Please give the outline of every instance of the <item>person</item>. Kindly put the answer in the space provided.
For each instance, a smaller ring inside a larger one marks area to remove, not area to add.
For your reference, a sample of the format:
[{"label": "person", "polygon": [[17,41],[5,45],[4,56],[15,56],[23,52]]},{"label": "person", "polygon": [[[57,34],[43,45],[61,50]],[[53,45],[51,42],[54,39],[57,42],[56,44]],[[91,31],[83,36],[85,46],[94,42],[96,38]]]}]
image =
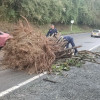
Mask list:
[{"label": "person", "polygon": [[[61,36],[60,39],[64,39],[62,40],[67,41],[66,48],[69,48],[69,44],[71,44],[72,47],[75,47],[75,44],[73,38],[70,36]],[[73,49],[75,50],[74,54],[75,56],[78,52],[77,48]]]},{"label": "person", "polygon": [[58,31],[57,30],[53,24],[51,24],[51,27],[46,35],[46,37],[50,36],[54,36],[57,35]]}]

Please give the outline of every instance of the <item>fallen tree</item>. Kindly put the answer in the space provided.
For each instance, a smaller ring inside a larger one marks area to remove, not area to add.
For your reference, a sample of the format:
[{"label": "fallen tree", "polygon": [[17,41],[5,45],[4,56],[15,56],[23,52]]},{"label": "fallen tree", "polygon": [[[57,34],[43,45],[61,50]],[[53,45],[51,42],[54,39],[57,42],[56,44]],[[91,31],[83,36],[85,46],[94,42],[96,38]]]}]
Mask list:
[{"label": "fallen tree", "polygon": [[[44,71],[52,71],[51,66],[54,62],[55,60],[65,58],[72,58],[73,50],[74,48],[78,48],[82,46],[77,46],[73,48],[64,49],[66,42],[62,41],[58,42],[58,39],[59,35],[56,37],[52,37],[46,38],[46,36],[40,32],[35,27],[31,27],[26,19],[22,16],[26,21],[27,24],[23,24],[23,23],[21,20],[16,28],[15,27],[13,34],[12,32],[13,37],[12,39],[8,41],[3,49],[4,51],[4,55],[3,64],[6,64],[8,69],[9,68],[20,70],[24,70],[28,72],[29,74],[36,73],[40,73]],[[82,60],[83,54],[87,54],[83,52],[82,52],[79,54],[82,54],[82,57],[79,58],[82,58],[77,60]],[[89,53],[91,52],[86,52]],[[76,57],[75,60],[76,62]]]},{"label": "fallen tree", "polygon": [[5,46],[4,49],[5,50],[4,61],[3,63],[7,64],[9,68],[11,68],[21,70],[27,70],[29,74],[30,73],[36,73],[41,72],[46,70],[50,70],[50,67],[54,60],[55,60],[55,56],[51,49],[52,49],[52,48],[49,43],[48,39],[42,34],[37,31],[34,31],[36,30],[29,27],[25,26],[20,22],[19,28],[18,26],[13,33],[13,39],[9,40]]},{"label": "fallen tree", "polygon": [[[4,58],[3,63],[7,65],[8,69],[9,68],[20,70],[25,70],[29,72],[27,73],[39,73],[45,71],[50,71],[51,69],[51,67],[50,67],[55,60],[57,58],[63,55],[64,54],[65,56],[65,52],[60,54],[60,52],[64,50],[64,48],[62,46],[62,41],[61,43],[57,43],[57,39],[52,37],[50,38],[46,38],[46,36],[40,32],[35,28],[31,27],[26,19],[23,17],[26,21],[27,24],[23,24],[23,23],[21,20],[16,28],[15,27],[13,34],[12,32],[13,37],[14,38],[8,41],[3,49],[5,51],[4,56]],[[70,56],[72,54],[68,54],[69,51],[66,51],[66,56]]]}]

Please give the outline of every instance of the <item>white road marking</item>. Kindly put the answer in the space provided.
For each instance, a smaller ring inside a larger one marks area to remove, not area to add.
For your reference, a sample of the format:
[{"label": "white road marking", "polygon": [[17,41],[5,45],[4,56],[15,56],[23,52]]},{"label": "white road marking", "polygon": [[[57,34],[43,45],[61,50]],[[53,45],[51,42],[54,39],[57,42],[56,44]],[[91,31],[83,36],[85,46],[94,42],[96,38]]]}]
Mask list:
[{"label": "white road marking", "polygon": [[[27,80],[26,81],[19,84],[8,89],[0,93],[0,97],[2,97],[15,90],[21,87],[22,86],[23,86],[37,79],[46,74],[47,74],[47,72],[43,72],[45,73],[42,73],[34,77]],[[96,48],[100,46],[100,45],[96,45],[98,46],[95,46],[92,48],[88,50],[91,51]]]},{"label": "white road marking", "polygon": [[8,89],[0,93],[0,97],[4,96],[9,93],[21,87],[22,86],[23,86],[37,79],[46,74],[47,74],[47,72],[43,72],[45,73],[42,73],[27,80],[19,84]]},{"label": "white road marking", "polygon": [[91,51],[100,46],[100,45],[97,45],[95,46],[88,50]]}]

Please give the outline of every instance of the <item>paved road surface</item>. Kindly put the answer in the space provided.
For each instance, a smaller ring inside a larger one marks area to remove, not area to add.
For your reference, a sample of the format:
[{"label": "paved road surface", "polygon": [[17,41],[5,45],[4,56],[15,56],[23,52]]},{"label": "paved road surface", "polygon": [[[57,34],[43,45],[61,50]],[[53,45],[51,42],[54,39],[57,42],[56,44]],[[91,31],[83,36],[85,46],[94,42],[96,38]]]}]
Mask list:
[{"label": "paved road surface", "polygon": [[79,50],[88,50],[94,47],[95,46],[100,45],[100,38],[91,38],[90,35],[92,34],[88,33],[85,33],[81,34],[76,34],[70,35],[74,38],[76,45],[82,45],[82,48],[79,48]]},{"label": "paved road surface", "polygon": [[[11,87],[12,87],[32,77],[35,75],[27,75],[27,73],[24,72],[13,71],[13,70],[2,70],[2,71],[0,71],[0,92],[1,92]],[[93,47],[96,46],[100,44],[100,38],[92,38],[90,37],[90,33],[83,33],[83,34],[74,34],[72,36],[74,38],[76,45],[81,45],[84,46],[78,50],[88,50],[91,49]],[[31,99],[31,97],[29,97],[30,99],[27,98],[27,99],[24,98],[24,99],[23,99],[22,98],[20,99],[21,96],[23,96],[23,95],[21,95],[18,93],[18,95],[16,99],[16,95],[14,96],[14,98],[12,98],[12,99],[9,97],[3,99],[4,98],[0,99],[0,100],[10,100],[11,99],[11,100],[17,100],[18,99],[18,100],[33,100],[33,99]],[[34,85],[36,83],[37,85],[40,85],[38,87],[41,87],[41,84],[39,84],[39,81],[31,82],[30,84],[27,85],[27,87],[30,86],[31,83],[32,85],[36,86]],[[49,99],[40,99],[40,98],[34,99],[34,100],[49,100]],[[24,92],[27,91],[25,90],[26,88],[24,87],[23,91],[24,90]],[[61,100],[70,100],[70,99],[61,99]],[[58,99],[50,99],[50,100],[58,100]],[[38,96],[38,94],[35,95],[34,96]],[[16,93],[19,91],[18,89]],[[33,92],[37,92],[35,90]],[[59,92],[59,91],[56,91],[56,92]],[[10,99],[7,99],[7,98],[10,98]],[[76,100],[79,100],[79,99],[76,99]],[[45,75],[43,77],[45,77]],[[29,89],[31,89],[30,87]],[[72,98],[71,100],[73,100]],[[88,100],[87,98],[86,100]],[[98,98],[97,100],[99,100]],[[31,90],[30,91],[32,92]],[[49,85],[48,86],[49,87]],[[36,87],[34,89],[36,88]],[[71,88],[73,88],[71,87]],[[53,90],[52,91],[53,92]],[[19,96],[19,98],[18,97]],[[52,76],[51,76],[52,77]],[[59,80],[59,79],[58,80]],[[32,84],[33,83],[33,84]],[[43,84],[42,84],[43,85]],[[73,85],[74,85],[74,84]],[[45,87],[45,86],[44,87]],[[43,87],[42,87],[43,88]],[[39,89],[39,88],[38,88]],[[47,88],[46,88],[47,89]],[[100,89],[100,88],[99,88]],[[40,90],[39,90],[40,91]],[[21,91],[20,91],[21,92]],[[15,93],[15,92],[14,93]],[[32,97],[33,98],[33,97]],[[45,98],[45,97],[44,97]],[[82,99],[83,100],[83,99]],[[85,99],[84,99],[85,100]]]}]

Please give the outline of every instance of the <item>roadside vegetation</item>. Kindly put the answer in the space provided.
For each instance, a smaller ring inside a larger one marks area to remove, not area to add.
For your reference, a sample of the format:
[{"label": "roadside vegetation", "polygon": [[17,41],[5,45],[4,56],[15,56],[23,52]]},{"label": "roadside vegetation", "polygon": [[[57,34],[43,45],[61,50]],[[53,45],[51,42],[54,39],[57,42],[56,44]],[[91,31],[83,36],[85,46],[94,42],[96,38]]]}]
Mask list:
[{"label": "roadside vegetation", "polygon": [[[91,27],[98,27],[100,26],[99,19],[98,15],[99,17],[100,11],[99,13],[100,1],[98,0],[48,0],[0,0],[0,21],[1,19],[0,30],[1,30],[5,32],[12,32],[13,38],[8,41],[7,42],[3,49],[5,51],[4,54],[3,64],[8,65],[7,68],[10,68],[20,70],[24,70],[28,72],[29,74],[36,73],[40,73],[46,71],[52,71],[51,67],[54,62],[59,59],[68,58],[68,62],[67,60],[63,63],[62,63],[58,66],[54,65],[53,68],[55,70],[60,68],[60,70],[70,70],[70,65],[74,66],[81,67],[83,60],[90,61],[90,60],[94,63],[99,63],[97,62],[96,62],[93,54],[93,59],[89,56],[90,55],[86,56],[86,53],[80,57],[74,58],[72,59],[73,55],[72,57],[73,51],[71,50],[79,47],[81,46],[70,48],[66,48],[65,50],[66,42],[61,39],[61,41],[59,41],[59,35],[55,37],[46,38],[45,35],[47,32],[51,23],[54,23],[59,32],[63,34],[78,33],[87,32],[91,31]],[[71,20],[74,20],[73,28],[71,30]],[[41,29],[44,34],[40,34]],[[28,21],[30,21],[32,25],[33,26],[30,25]],[[36,27],[37,25],[38,29]],[[16,26],[15,28],[13,27]],[[89,57],[91,58],[86,58]]]},{"label": "roadside vegetation", "polygon": [[[72,32],[71,29],[71,25],[67,25],[57,24],[54,26],[57,28],[58,32],[62,34],[63,35],[70,34],[83,33],[88,33],[92,32],[93,28],[86,25],[73,25]],[[49,28],[50,28],[50,24],[48,25],[40,25],[39,28],[45,35],[47,33]]]},{"label": "roadside vegetation", "polygon": [[[76,25],[85,25],[98,27],[100,26],[100,22],[99,18],[100,14],[100,0],[0,0],[0,20],[5,20],[11,22],[15,22],[19,20],[21,15],[25,16],[29,21],[35,24],[41,25],[45,24],[54,23],[58,24],[57,23],[61,24],[70,25],[70,21],[73,20],[74,20]],[[78,30],[79,32],[83,30],[76,28],[78,27],[74,27],[76,33]]]}]

